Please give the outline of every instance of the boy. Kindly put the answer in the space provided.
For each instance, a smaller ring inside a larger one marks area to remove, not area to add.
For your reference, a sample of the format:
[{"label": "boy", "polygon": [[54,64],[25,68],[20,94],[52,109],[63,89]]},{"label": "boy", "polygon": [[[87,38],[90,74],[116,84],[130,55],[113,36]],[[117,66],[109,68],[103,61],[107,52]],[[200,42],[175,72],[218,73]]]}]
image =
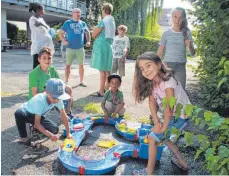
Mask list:
[{"label": "boy", "polygon": [[118,28],[118,36],[115,37],[113,43],[112,50],[113,48],[113,60],[112,73],[117,73],[118,70],[119,72],[120,77],[125,76],[125,62],[130,46],[129,38],[126,36],[125,35],[127,31],[127,26],[123,25],[120,25]]},{"label": "boy", "polygon": [[112,119],[116,118],[116,114],[119,114],[119,117],[124,115],[125,110],[124,107],[125,104],[123,98],[123,92],[119,90],[119,88],[121,85],[121,79],[120,75],[116,74],[111,74],[108,78],[108,82],[110,89],[111,90],[106,91],[106,93],[104,95],[103,100],[101,104],[101,106],[104,112],[104,118],[107,119],[108,119],[108,117],[112,115]]},{"label": "boy", "polygon": [[15,113],[15,117],[16,123],[21,139],[22,142],[26,145],[30,146],[31,144],[31,140],[27,138],[26,123],[30,123],[34,125],[34,127],[46,136],[50,138],[53,142],[58,140],[58,136],[55,134],[57,134],[59,130],[57,125],[52,121],[48,119],[43,115],[45,115],[47,111],[51,110],[54,106],[58,108],[59,109],[62,120],[67,132],[67,137],[70,138],[73,136],[70,133],[69,125],[68,123],[68,119],[64,109],[64,105],[62,100],[66,100],[71,98],[65,91],[65,85],[63,81],[59,79],[51,78],[47,83],[46,87],[46,91],[42,93],[40,93],[31,98],[29,101],[24,103]]},{"label": "boy", "polygon": [[[30,99],[37,94],[45,91],[45,86],[47,82],[50,78],[60,78],[58,73],[54,67],[52,66],[51,65],[53,61],[52,62],[53,53],[52,49],[47,47],[45,47],[41,49],[38,55],[38,61],[40,64],[33,70],[29,73],[29,99]],[[69,118],[71,119],[75,117],[71,112],[72,97],[68,100],[65,100],[64,103],[66,112]],[[66,85],[66,91],[71,97],[72,95],[72,90],[70,86]]]}]

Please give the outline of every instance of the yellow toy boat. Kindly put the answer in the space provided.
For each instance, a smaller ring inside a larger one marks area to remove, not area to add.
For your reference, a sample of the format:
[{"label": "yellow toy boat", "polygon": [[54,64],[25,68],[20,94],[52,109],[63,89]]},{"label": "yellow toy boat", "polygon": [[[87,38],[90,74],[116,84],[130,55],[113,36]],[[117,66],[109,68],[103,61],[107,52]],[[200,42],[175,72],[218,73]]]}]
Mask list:
[{"label": "yellow toy boat", "polygon": [[99,116],[96,117],[91,117],[91,120],[94,120],[92,121],[103,118]]},{"label": "yellow toy boat", "polygon": [[110,148],[117,144],[117,142],[113,140],[109,141],[101,141],[97,143],[98,146],[106,148]]},{"label": "yellow toy boat", "polygon": [[68,152],[72,152],[74,150],[75,146],[74,140],[72,139],[65,139],[64,141],[62,150]]}]

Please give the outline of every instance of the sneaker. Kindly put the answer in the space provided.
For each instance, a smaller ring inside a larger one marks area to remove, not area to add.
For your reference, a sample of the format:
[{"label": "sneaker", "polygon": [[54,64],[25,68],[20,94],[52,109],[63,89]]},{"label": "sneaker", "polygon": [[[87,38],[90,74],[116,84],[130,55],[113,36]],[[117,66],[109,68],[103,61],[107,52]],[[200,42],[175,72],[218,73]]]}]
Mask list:
[{"label": "sneaker", "polygon": [[78,118],[73,114],[72,114],[71,110],[68,114],[67,112],[67,116],[68,116],[70,120],[74,118]]},{"label": "sneaker", "polygon": [[143,169],[135,170],[132,171],[132,175],[147,175],[146,168]]}]

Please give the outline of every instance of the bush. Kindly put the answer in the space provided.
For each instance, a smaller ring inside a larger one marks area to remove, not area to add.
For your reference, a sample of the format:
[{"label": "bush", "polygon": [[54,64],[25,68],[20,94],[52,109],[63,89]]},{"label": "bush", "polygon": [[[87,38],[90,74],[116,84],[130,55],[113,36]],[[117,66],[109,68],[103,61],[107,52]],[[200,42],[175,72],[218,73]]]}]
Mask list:
[{"label": "bush", "polygon": [[130,51],[128,55],[128,58],[131,59],[137,59],[138,56],[144,52],[149,51],[157,52],[159,46],[158,44],[160,40],[161,39],[147,37],[135,36],[129,36],[130,42]]},{"label": "bush", "polygon": [[[197,72],[200,78],[200,97],[203,101],[203,106],[208,109],[214,111],[218,112],[221,116],[228,116],[229,112],[229,82],[228,75],[220,74],[218,76],[218,72],[222,69],[219,65],[221,58],[225,57],[225,60],[229,60],[229,37],[228,33],[229,23],[229,5],[224,4],[222,0],[210,0],[206,1],[196,0],[192,0],[193,4],[195,10],[192,12],[196,19],[194,22],[194,26],[197,28],[195,33],[196,39],[195,43],[196,43],[198,47],[197,52],[201,59]],[[217,88],[218,84],[222,78],[223,80],[222,85]]]}]

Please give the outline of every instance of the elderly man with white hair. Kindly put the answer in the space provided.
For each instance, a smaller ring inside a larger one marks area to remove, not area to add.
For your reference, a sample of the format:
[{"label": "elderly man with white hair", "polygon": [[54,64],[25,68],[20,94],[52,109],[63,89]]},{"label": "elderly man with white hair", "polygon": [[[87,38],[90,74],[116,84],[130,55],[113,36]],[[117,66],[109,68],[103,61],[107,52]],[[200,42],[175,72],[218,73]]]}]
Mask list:
[{"label": "elderly man with white hair", "polygon": [[[84,60],[85,58],[84,43],[86,43],[86,47],[90,47],[90,33],[87,27],[86,23],[80,20],[81,14],[81,10],[78,8],[74,8],[72,11],[72,19],[65,21],[61,29],[59,34],[60,38],[65,46],[66,46],[66,59],[65,78],[65,82],[68,83],[69,75],[70,77],[71,65],[76,58],[79,66],[80,85],[79,83],[79,85],[83,87],[86,87],[86,85],[83,81],[84,77]],[[84,34],[86,34],[86,40],[88,41],[84,41]]]}]

